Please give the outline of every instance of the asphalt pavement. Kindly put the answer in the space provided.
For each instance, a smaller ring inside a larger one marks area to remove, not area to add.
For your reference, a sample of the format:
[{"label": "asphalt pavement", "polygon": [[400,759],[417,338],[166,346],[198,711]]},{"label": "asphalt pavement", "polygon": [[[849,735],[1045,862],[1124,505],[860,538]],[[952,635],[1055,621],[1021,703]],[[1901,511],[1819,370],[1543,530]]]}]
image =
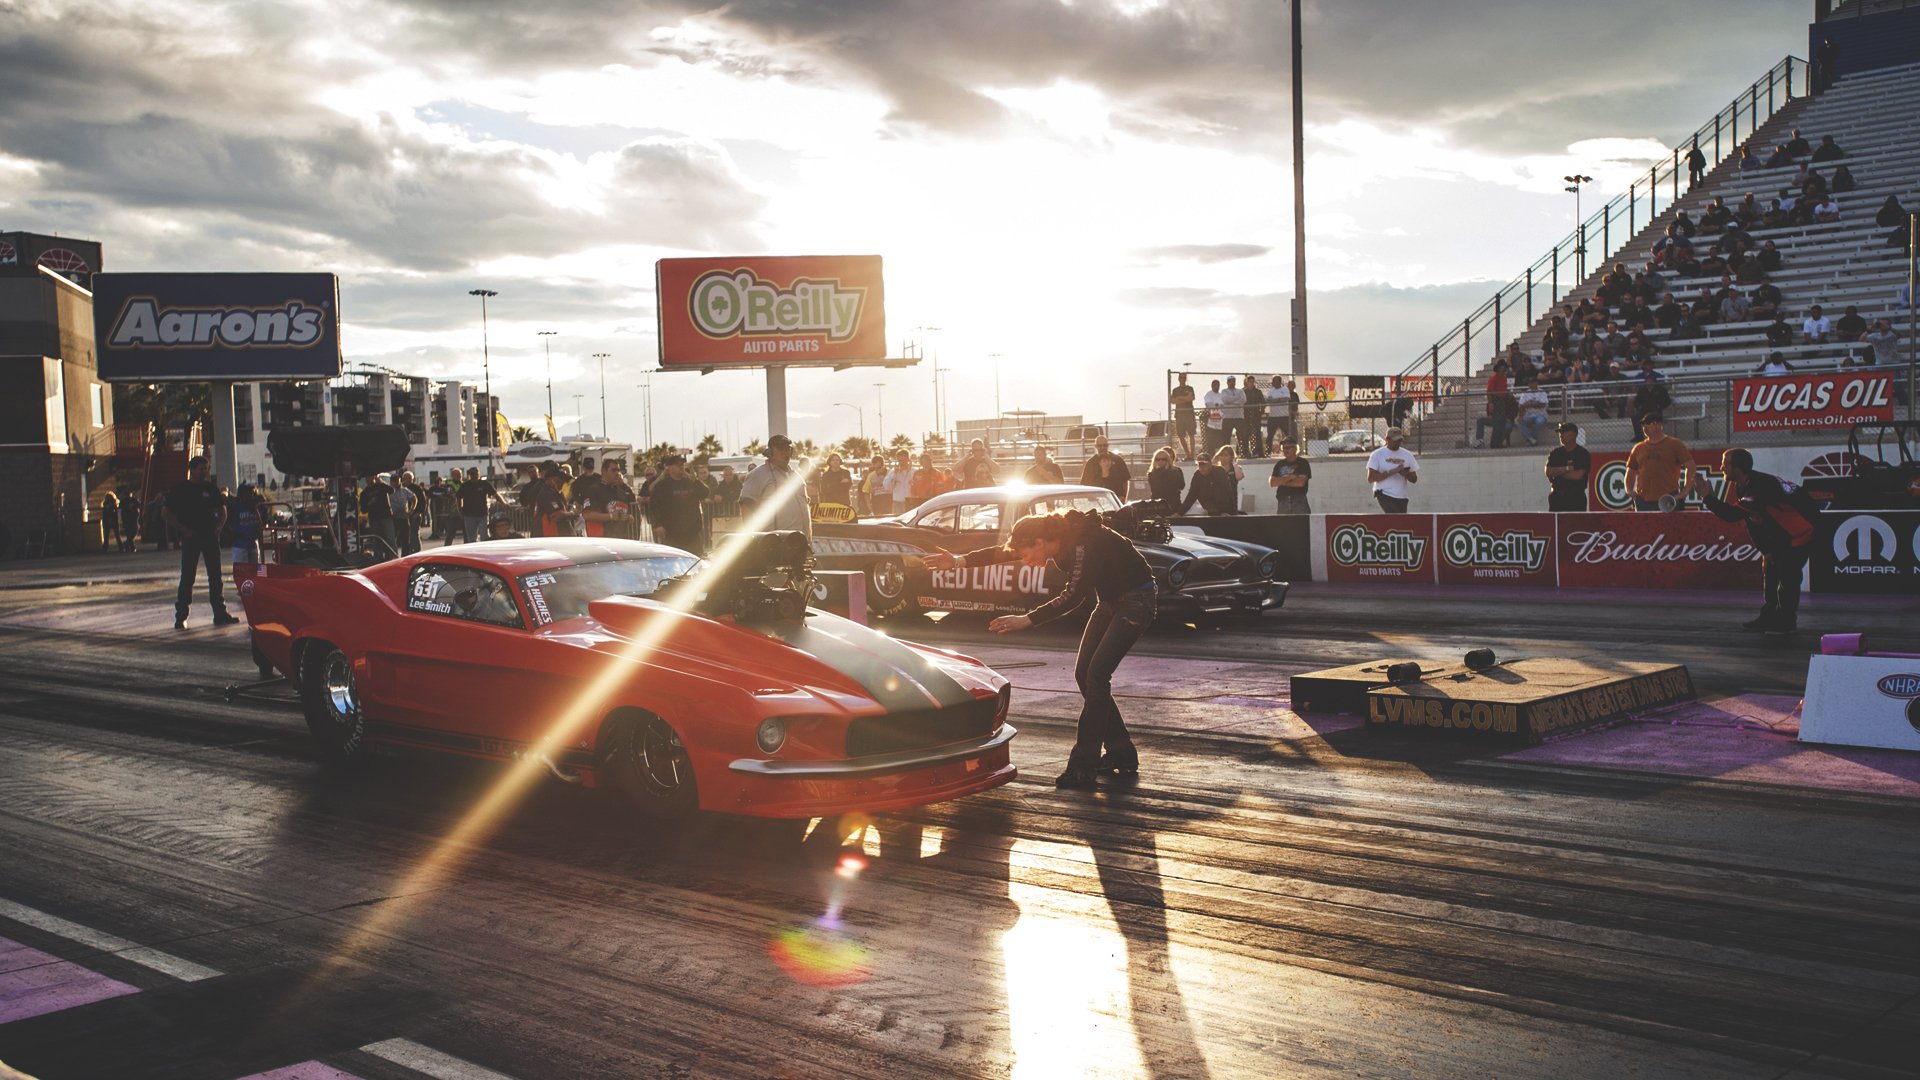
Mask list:
[{"label": "asphalt pavement", "polygon": [[[979,653],[1014,679],[1017,783],[979,797],[872,820],[815,824],[809,836],[717,818],[677,836],[648,835],[579,789],[544,786],[490,828],[443,842],[499,773],[493,765],[394,757],[344,777],[316,766],[291,692],[254,682],[242,628],[171,630],[169,584],[93,582],[0,591],[0,1062],[39,1077],[660,1077],[1912,1076],[1920,1056],[1920,804],[1920,773],[1898,755],[1842,754],[1790,771],[1677,769],[1736,747],[1764,764],[1801,754],[1786,724],[1812,641],[1738,635],[1749,597],[1703,595],[1577,596],[1299,586],[1283,613],[1220,630],[1159,626],[1120,670],[1119,691],[1142,748],[1143,779],[1091,795],[1053,791],[1074,717],[1069,630],[995,638],[976,619],[896,622],[893,632]],[[1447,658],[1479,644],[1509,655],[1595,655],[1686,662],[1714,702],[1751,699],[1764,723],[1677,724],[1668,713],[1525,752],[1371,732],[1347,719],[1294,713],[1287,675],[1384,654]],[[1912,636],[1920,621],[1906,600],[1813,601],[1802,624]]]}]

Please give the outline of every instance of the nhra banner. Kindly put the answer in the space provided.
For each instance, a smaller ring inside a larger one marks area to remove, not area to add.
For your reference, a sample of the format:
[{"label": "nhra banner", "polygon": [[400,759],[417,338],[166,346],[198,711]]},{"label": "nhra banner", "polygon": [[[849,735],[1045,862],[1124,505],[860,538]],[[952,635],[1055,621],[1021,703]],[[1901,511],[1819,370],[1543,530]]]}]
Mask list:
[{"label": "nhra banner", "polygon": [[1563,587],[1735,590],[1757,588],[1762,581],[1761,556],[1742,523],[1725,522],[1705,512],[1588,513],[1552,515],[1558,530],[1558,584]]},{"label": "nhra banner", "polygon": [[881,260],[879,256],[758,257],[663,259],[655,264],[661,366],[666,367],[762,366],[882,360],[886,357]]},{"label": "nhra banner", "polygon": [[1435,529],[1438,535],[1437,581],[1441,584],[1503,584],[1553,586],[1557,583],[1555,516],[1543,513],[1513,513],[1505,514],[1437,514]]},{"label": "nhra banner", "polygon": [[102,381],[234,381],[336,378],[342,371],[337,277],[330,273],[100,273],[93,277],[97,369]]},{"label": "nhra banner", "polygon": [[1811,587],[1822,592],[1920,593],[1920,510],[1829,511],[1821,513],[1810,565]]},{"label": "nhra banner", "polygon": [[1355,515],[1325,514],[1326,544],[1326,572],[1328,581],[1399,581],[1431,585],[1436,581],[1433,556],[1435,515]]},{"label": "nhra banner", "polygon": [[1732,427],[1735,432],[1788,430],[1829,427],[1845,427],[1856,423],[1894,420],[1893,376],[1891,372],[1836,372],[1812,375],[1750,378],[1734,382]]}]

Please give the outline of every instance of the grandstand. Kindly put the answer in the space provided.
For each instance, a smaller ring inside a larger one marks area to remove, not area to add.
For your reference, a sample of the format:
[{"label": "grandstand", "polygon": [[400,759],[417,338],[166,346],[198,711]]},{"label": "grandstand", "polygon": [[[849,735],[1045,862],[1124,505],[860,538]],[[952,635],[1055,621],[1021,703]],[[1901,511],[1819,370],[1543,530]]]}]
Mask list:
[{"label": "grandstand", "polygon": [[[1886,317],[1901,337],[1903,359],[1910,326],[1907,308],[1898,298],[1908,276],[1908,250],[1885,243],[1890,228],[1875,224],[1875,215],[1889,194],[1910,211],[1920,205],[1920,136],[1913,118],[1920,113],[1920,62],[1844,75],[1821,95],[1790,100],[1744,140],[1764,155],[1796,127],[1811,144],[1832,134],[1847,156],[1815,167],[1825,175],[1844,162],[1859,186],[1838,196],[1842,214],[1836,222],[1748,229],[1757,247],[1771,239],[1784,256],[1782,268],[1769,276],[1783,294],[1782,312],[1798,334],[1799,320],[1814,304],[1836,319],[1851,304],[1869,321]],[[1763,334],[1769,319],[1707,325],[1705,337],[1670,341],[1666,330],[1648,331],[1675,405],[1668,416],[1685,422],[1675,432],[1712,439],[1727,434],[1728,380],[1752,374],[1772,350]],[[1740,171],[1736,146],[1696,185],[1640,228],[1616,253],[1589,261],[1586,276],[1549,306],[1514,340],[1538,360],[1545,332],[1561,303],[1592,296],[1615,261],[1634,271],[1649,263],[1654,245],[1681,210],[1696,220],[1718,195],[1731,207],[1750,191],[1763,206],[1792,182],[1798,166]],[[1592,448],[1625,448],[1634,438],[1630,420],[1600,418],[1593,409],[1603,391],[1596,383],[1552,389],[1556,413],[1579,421]],[[1471,380],[1467,394],[1446,400],[1421,423],[1425,449],[1460,448],[1486,401],[1479,391],[1491,366],[1490,358]],[[1796,371],[1832,370],[1852,354],[1857,361],[1870,353],[1864,344],[1792,345],[1780,350]],[[1684,303],[1704,287],[1719,287],[1717,276],[1666,278],[1666,288]]]}]

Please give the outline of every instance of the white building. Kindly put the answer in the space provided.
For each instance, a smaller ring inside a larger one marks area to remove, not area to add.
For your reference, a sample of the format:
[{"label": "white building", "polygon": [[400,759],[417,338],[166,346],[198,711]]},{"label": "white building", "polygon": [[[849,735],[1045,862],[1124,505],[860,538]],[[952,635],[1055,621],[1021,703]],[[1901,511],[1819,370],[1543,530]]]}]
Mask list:
[{"label": "white building", "polygon": [[278,427],[380,424],[396,424],[407,428],[420,475],[443,465],[478,465],[490,473],[498,473],[499,452],[486,448],[485,430],[491,416],[477,387],[457,381],[442,382],[381,369],[361,368],[329,381],[235,384],[237,475],[242,482],[285,484],[288,478],[272,467],[266,433]]}]

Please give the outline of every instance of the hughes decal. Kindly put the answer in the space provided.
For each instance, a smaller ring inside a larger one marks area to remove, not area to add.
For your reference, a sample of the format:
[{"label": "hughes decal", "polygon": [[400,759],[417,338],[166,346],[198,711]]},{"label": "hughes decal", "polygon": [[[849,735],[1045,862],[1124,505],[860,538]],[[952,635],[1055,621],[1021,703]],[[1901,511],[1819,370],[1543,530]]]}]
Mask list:
[{"label": "hughes decal", "polygon": [[1433,583],[1434,573],[1430,552],[1433,541],[1433,517],[1429,515],[1388,516],[1378,515],[1328,515],[1326,548],[1329,580],[1354,581],[1388,579]]},{"label": "hughes decal", "polygon": [[1475,515],[1439,515],[1440,557],[1438,580],[1443,584],[1503,583],[1549,585],[1555,584],[1554,545],[1554,522],[1549,514],[1483,514]]},{"label": "hughes decal", "polygon": [[757,365],[879,360],[886,357],[881,262],[879,256],[767,257],[664,259],[655,264],[662,366],[705,367],[729,364]]}]

